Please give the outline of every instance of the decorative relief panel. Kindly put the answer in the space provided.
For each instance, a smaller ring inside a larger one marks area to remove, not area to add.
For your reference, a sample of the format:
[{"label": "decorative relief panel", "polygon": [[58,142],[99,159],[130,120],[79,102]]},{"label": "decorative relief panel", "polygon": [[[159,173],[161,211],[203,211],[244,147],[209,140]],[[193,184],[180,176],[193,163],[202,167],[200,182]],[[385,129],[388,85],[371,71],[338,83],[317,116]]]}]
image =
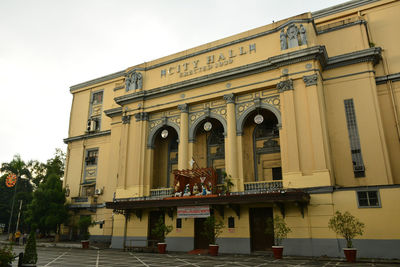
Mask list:
[{"label": "decorative relief panel", "polygon": [[247,102],[242,104],[237,105],[236,110],[236,112],[237,118],[241,116],[243,112],[247,110],[247,109],[251,107],[255,104],[252,100],[251,102]]},{"label": "decorative relief panel", "polygon": [[206,113],[204,112],[196,112],[198,113],[194,113],[189,115],[190,123],[191,124],[195,121],[200,117],[204,115]]},{"label": "decorative relief panel", "polygon": [[155,127],[161,124],[162,123],[162,119],[158,119],[160,120],[150,121],[149,126],[150,131]]},{"label": "decorative relief panel", "polygon": [[227,118],[227,111],[225,107],[221,108],[213,109],[211,109],[211,112],[214,113],[218,114],[225,118],[226,120]]},{"label": "decorative relief panel", "polygon": [[279,95],[275,95],[262,99],[262,102],[265,103],[269,104],[274,106],[280,110],[280,99]]},{"label": "decorative relief panel", "polygon": [[281,30],[280,37],[280,44],[281,50],[286,50],[286,49],[295,47],[308,44],[307,43],[307,36],[305,27],[301,24],[298,26],[294,24],[292,24],[288,26],[287,30],[283,29]]},{"label": "decorative relief panel", "polygon": [[168,121],[170,121],[180,126],[180,116],[176,116],[168,118]]}]

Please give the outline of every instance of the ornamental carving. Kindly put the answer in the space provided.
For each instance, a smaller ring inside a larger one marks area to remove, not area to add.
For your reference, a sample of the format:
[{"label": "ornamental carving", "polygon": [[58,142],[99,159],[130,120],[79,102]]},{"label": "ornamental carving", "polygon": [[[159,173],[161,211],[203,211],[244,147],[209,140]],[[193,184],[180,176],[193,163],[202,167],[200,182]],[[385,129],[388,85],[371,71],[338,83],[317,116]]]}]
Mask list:
[{"label": "ornamental carving", "polygon": [[147,121],[149,117],[148,114],[149,113],[143,112],[139,112],[141,113],[137,113],[133,116],[135,116],[136,121]]},{"label": "ornamental carving", "polygon": [[301,24],[300,24],[298,28],[295,24],[292,24],[288,26],[287,30],[283,29],[281,30],[280,35],[280,44],[281,50],[285,50],[289,48],[293,48],[299,46],[308,44],[307,43],[307,36],[305,27]]},{"label": "ornamental carving", "polygon": [[125,83],[126,89],[127,91],[134,90],[139,90],[143,89],[143,75],[135,70],[132,70],[125,74]]},{"label": "ornamental carving", "polygon": [[255,104],[253,101],[252,102],[248,102],[238,105],[236,111],[237,109],[237,117],[240,117],[242,114],[244,112],[249,108]]},{"label": "ornamental carving", "polygon": [[176,116],[174,117],[169,117],[168,120],[180,126],[180,117]]},{"label": "ornamental carving", "polygon": [[274,106],[278,108],[279,110],[280,108],[280,99],[279,95],[275,95],[262,99],[262,103],[266,103]]},{"label": "ornamental carving", "polygon": [[277,88],[279,93],[281,93],[288,90],[292,90],[294,89],[293,84],[293,80],[291,79],[287,79],[289,80],[282,81],[277,84]]},{"label": "ornamental carving", "polygon": [[129,124],[130,122],[130,120],[131,116],[129,115],[125,115],[123,116],[122,117],[122,123],[125,124]]},{"label": "ornamental carving", "polygon": [[235,103],[235,97],[233,93],[229,94],[227,94],[223,96],[223,98],[226,102],[227,104],[231,103]]},{"label": "ornamental carving", "polygon": [[318,78],[317,74],[312,74],[314,75],[303,76],[303,80],[306,85],[306,87],[310,86],[315,85],[317,84],[317,80]]},{"label": "ornamental carving", "polygon": [[187,104],[180,104],[179,106],[178,104],[178,109],[183,113],[188,113],[188,111],[189,109]]}]

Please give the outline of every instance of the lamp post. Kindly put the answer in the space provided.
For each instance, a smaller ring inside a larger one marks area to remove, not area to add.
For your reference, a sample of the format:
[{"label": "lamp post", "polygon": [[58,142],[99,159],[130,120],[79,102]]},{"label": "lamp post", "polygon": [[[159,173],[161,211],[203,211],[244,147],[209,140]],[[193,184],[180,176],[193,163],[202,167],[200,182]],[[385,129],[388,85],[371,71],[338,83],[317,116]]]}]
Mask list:
[{"label": "lamp post", "polygon": [[[9,221],[8,228],[8,235],[10,235],[10,231],[12,218],[13,214],[14,206],[16,194],[18,181],[19,179],[28,180],[30,179],[28,178],[24,175],[22,176],[18,176],[18,177],[14,186],[15,186],[14,192],[13,196],[12,205]],[[26,177],[23,177],[24,176]]]}]

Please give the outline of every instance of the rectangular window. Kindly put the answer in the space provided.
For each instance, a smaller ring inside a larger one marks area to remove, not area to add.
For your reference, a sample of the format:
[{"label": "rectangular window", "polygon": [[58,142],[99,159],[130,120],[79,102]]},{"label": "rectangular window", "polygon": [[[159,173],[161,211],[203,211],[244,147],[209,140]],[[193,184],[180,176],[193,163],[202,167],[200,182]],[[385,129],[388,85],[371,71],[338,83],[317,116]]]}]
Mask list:
[{"label": "rectangular window", "polygon": [[85,160],[86,161],[86,165],[88,166],[97,165],[98,155],[98,150],[91,150],[87,151],[87,156]]},{"label": "rectangular window", "polygon": [[362,157],[361,148],[358,130],[355,111],[353,99],[346,99],[344,101],[346,118],[349,137],[351,152],[353,167],[354,177],[365,177],[365,170],[363,161]]},{"label": "rectangular window", "polygon": [[282,168],[280,167],[274,167],[273,169],[272,167],[272,172],[273,180],[282,180]]},{"label": "rectangular window", "polygon": [[359,207],[381,207],[380,203],[379,194],[377,190],[372,190],[370,191],[359,191],[357,192],[358,204]]},{"label": "rectangular window", "polygon": [[177,218],[176,221],[176,228],[178,229],[182,228],[182,219],[181,218]]},{"label": "rectangular window", "polygon": [[102,104],[103,98],[103,91],[101,91],[99,92],[93,93],[92,98],[92,102],[91,102],[93,105]]}]

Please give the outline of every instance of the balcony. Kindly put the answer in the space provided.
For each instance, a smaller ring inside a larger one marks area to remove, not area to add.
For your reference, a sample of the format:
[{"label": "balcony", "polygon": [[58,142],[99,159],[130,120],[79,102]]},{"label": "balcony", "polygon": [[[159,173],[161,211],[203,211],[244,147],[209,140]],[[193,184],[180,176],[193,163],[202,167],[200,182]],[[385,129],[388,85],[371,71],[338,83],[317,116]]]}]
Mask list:
[{"label": "balcony", "polygon": [[97,196],[85,196],[83,197],[72,197],[71,200],[71,204],[69,204],[69,208],[72,209],[96,209],[98,206],[97,200]]},{"label": "balcony", "polygon": [[150,198],[155,199],[159,199],[172,196],[173,194],[173,188],[161,188],[159,189],[151,189],[150,192]]},{"label": "balcony", "polygon": [[244,189],[245,193],[261,193],[274,192],[278,191],[283,188],[283,184],[281,180],[277,180],[273,181],[266,181],[250,182],[244,183]]}]

